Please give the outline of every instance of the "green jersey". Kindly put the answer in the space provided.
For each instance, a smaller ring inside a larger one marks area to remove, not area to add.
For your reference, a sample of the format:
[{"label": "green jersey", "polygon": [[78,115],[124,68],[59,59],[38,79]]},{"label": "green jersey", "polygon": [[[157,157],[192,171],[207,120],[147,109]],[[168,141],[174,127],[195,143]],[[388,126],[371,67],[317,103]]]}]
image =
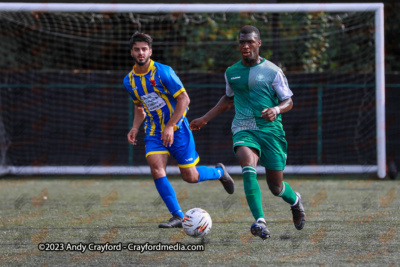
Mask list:
[{"label": "green jersey", "polygon": [[244,66],[241,60],[227,69],[225,74],[226,86],[226,95],[230,97],[234,96],[235,112],[235,116],[232,125],[232,133],[234,134],[243,130],[259,130],[268,131],[278,135],[284,135],[280,113],[275,121],[270,122],[261,117],[262,110],[274,107],[278,105],[280,101],[290,98],[293,94],[288,85],[287,80],[281,69],[270,61],[263,59],[260,63],[250,67]]}]

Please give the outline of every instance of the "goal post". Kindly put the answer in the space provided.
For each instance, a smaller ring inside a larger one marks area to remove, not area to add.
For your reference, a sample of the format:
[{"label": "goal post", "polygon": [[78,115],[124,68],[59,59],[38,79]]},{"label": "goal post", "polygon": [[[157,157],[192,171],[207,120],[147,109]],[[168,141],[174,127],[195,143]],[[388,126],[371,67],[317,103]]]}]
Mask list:
[{"label": "goal post", "polygon": [[[265,24],[273,24],[270,29],[277,30],[275,36],[269,36],[265,43],[275,45],[275,50],[268,50],[264,55],[273,57],[287,74],[290,86],[296,88],[304,98],[301,106],[311,128],[316,125],[311,131],[298,125],[299,118],[288,114],[283,116],[284,131],[287,115],[289,123],[287,137],[308,131],[301,142],[288,141],[288,164],[284,173],[303,174],[375,173],[381,178],[386,177],[385,96],[384,36],[383,3],[297,4],[96,4],[40,3],[1,3],[0,8],[0,23],[10,25],[10,32],[3,28],[1,36],[2,42],[20,42],[22,47],[29,41],[22,35],[35,36],[39,39],[31,51],[35,56],[31,58],[31,62],[13,66],[14,62],[21,61],[20,50],[12,51],[5,46],[0,50],[8,59],[1,67],[0,77],[2,109],[0,120],[0,129],[2,148],[0,172],[20,175],[43,174],[149,174],[151,170],[144,164],[137,165],[131,154],[128,161],[120,160],[120,154],[128,145],[112,145],[115,138],[128,129],[129,122],[119,122],[124,115],[128,116],[130,105],[115,111],[100,120],[94,110],[106,102],[114,104],[115,90],[125,94],[121,85],[124,71],[119,67],[127,65],[107,58],[111,51],[122,50],[120,58],[129,52],[124,46],[130,35],[122,30],[128,22],[157,33],[159,37],[154,40],[161,46],[185,43],[194,50],[177,49],[169,48],[154,55],[164,64],[164,59],[182,56],[179,60],[180,69],[172,64],[186,87],[191,87],[194,93],[202,88],[218,88],[223,92],[223,82],[220,75],[207,75],[210,66],[216,67],[211,74],[220,73],[224,66],[220,57],[230,56],[238,51],[223,50],[209,58],[202,46],[214,44],[235,47],[235,38],[225,40],[217,38],[221,30],[210,21],[219,16],[225,18],[227,14],[260,14],[246,21],[258,20]],[[48,126],[48,135],[63,133],[62,125],[51,115],[59,112],[55,106],[76,101],[76,103],[68,104],[69,111],[76,117],[65,119],[77,129],[48,142],[46,149],[34,147],[34,143],[44,141],[40,131]],[[329,42],[317,38],[352,38],[359,33],[367,35],[371,34],[373,39],[355,39],[355,44],[350,44],[348,54],[332,53],[334,59],[330,59],[327,54],[313,56],[312,52],[329,50]],[[287,14],[314,14],[318,13],[334,14],[322,18],[321,29],[328,18],[333,24],[348,19],[350,27],[343,22],[344,28],[323,32],[313,20],[314,16],[288,17],[285,22]],[[346,120],[340,112],[331,116],[331,110],[339,108],[342,102],[346,102],[346,113],[350,110],[357,120],[347,122],[358,126],[347,128],[331,120]],[[194,20],[200,27],[183,33],[192,36],[196,32],[201,32],[191,40],[186,36],[168,36],[162,32],[164,28],[170,32]],[[199,80],[209,79],[206,85],[196,81],[193,73],[186,74],[184,70],[191,69],[190,53],[197,53],[206,63],[192,67],[202,73]],[[201,158],[206,158],[206,153],[218,152],[218,143],[209,143],[210,134],[196,137],[196,145],[204,143],[203,153],[199,153]],[[298,26],[300,31],[315,30],[315,35],[291,35],[289,27],[299,18],[302,23],[310,23],[310,27]],[[362,113],[371,102],[370,88],[374,89],[374,129],[364,126],[372,123]],[[301,56],[302,68],[286,66],[283,57],[290,53]],[[203,103],[204,111],[211,103],[216,103],[214,95],[194,95],[190,99]],[[48,107],[39,106],[46,99],[54,99],[54,95],[44,93],[49,89],[54,90],[57,96],[63,94],[63,99],[48,103],[49,112],[42,111]],[[93,57],[101,56],[106,58],[104,62],[90,62],[76,54],[84,50]],[[371,13],[374,21],[358,22],[358,17],[352,18],[349,13]],[[241,171],[235,161],[229,158],[226,164],[231,173],[240,175]],[[347,56],[352,60],[352,54],[365,47],[365,51],[354,56],[357,63],[347,62],[337,63],[338,58]],[[82,166],[71,159],[65,160],[62,150],[68,148],[72,157],[81,158]],[[68,145],[59,147],[58,156],[52,156],[56,140],[60,142],[69,141]],[[55,61],[59,56],[62,63],[42,63],[48,51]],[[83,132],[90,137],[89,141],[71,140],[70,134],[78,136]],[[107,133],[106,137],[96,137],[97,123]],[[77,14],[66,18],[64,23],[55,16],[64,13]],[[76,126],[82,116],[93,117],[82,125]],[[23,134],[33,131],[37,138],[23,139]],[[179,173],[178,167],[169,166],[166,171],[173,174]],[[313,103],[318,110],[311,115],[307,102]],[[26,114],[19,114],[21,108],[32,114],[32,120],[25,118]],[[296,47],[295,41],[307,43],[306,49]],[[346,152],[335,147],[335,142],[348,147]],[[298,154],[291,158],[291,152],[293,142]],[[65,46],[56,46],[53,42],[66,40]],[[91,48],[94,42],[102,44],[97,51]],[[221,136],[226,136],[228,126],[222,121],[224,128]],[[237,34],[238,28],[233,32],[225,31],[226,37]],[[331,136],[334,131],[342,131],[344,136]],[[358,32],[358,23],[364,23],[365,29]],[[309,99],[306,89],[312,91],[315,98]],[[55,17],[43,17],[42,13],[53,13]],[[275,18],[267,14],[281,14],[281,20]],[[372,59],[363,63],[363,59],[374,55],[373,66]],[[120,129],[113,131],[114,123],[120,123]],[[351,132],[351,142],[342,141]],[[309,153],[316,153],[307,160],[303,156]],[[114,35],[113,40],[105,40],[108,34]],[[172,17],[166,24],[163,15]],[[30,79],[23,77],[24,72],[29,72]],[[101,90],[102,94],[95,98],[96,90]],[[240,17],[237,27],[246,20]],[[98,75],[91,73],[96,67],[99,71]],[[329,155],[331,149],[335,150],[335,157]],[[291,42],[286,49],[281,43]],[[335,94],[343,94],[342,98],[335,98]],[[202,44],[194,44],[200,37]],[[26,102],[17,102],[25,96]],[[339,103],[330,103],[330,97]],[[364,97],[358,101],[360,91]],[[201,114],[192,109],[189,113]],[[23,20],[16,19],[20,14]],[[144,20],[141,14],[148,15]],[[27,155],[18,156],[25,151]],[[375,155],[367,157],[372,151]],[[74,31],[67,26],[73,25]],[[211,38],[204,38],[209,33]]]}]

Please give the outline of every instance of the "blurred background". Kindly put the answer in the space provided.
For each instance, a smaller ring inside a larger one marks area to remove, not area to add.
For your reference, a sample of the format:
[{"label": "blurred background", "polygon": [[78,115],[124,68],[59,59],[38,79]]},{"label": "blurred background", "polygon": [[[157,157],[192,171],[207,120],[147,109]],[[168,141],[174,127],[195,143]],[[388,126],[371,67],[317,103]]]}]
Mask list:
[{"label": "blurred background", "polygon": [[[288,165],[305,166],[327,165],[332,166],[354,165],[367,166],[376,165],[375,65],[374,12],[306,13],[208,13],[197,14],[141,13],[100,13],[0,12],[0,80],[2,164],[8,166],[85,166],[89,172],[92,166],[146,166],[143,140],[134,148],[127,143],[126,137],[133,119],[132,104],[122,84],[122,79],[133,68],[128,45],[129,37],[137,30],[153,35],[153,60],[170,65],[182,80],[191,99],[189,121],[202,115],[215,105],[225,91],[224,70],[241,59],[237,46],[238,31],[242,25],[251,24],[260,28],[262,43],[260,54],[283,69],[294,93],[294,109],[282,117],[288,143]],[[388,166],[400,166],[400,112],[398,106],[400,99],[400,49],[397,39],[400,25],[399,4],[394,1],[383,1],[385,9],[386,140]],[[201,164],[211,165],[221,161],[228,165],[237,165],[232,149],[230,126],[234,114],[232,110],[208,124],[206,128],[194,133]],[[289,1],[251,1],[251,3],[289,3]],[[113,1],[112,3],[140,3],[139,1]],[[195,1],[171,1],[168,3],[198,3]],[[106,1],[87,1],[94,3],[111,3]],[[162,1],[147,1],[147,3],[165,3]],[[219,3],[214,1],[201,1],[201,3]],[[172,158],[171,164],[176,165]]]}]

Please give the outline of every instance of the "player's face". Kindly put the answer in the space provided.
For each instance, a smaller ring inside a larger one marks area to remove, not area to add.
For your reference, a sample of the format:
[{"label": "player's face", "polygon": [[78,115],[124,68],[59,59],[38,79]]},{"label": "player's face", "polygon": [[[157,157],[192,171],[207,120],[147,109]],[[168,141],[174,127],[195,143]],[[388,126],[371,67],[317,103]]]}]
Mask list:
[{"label": "player's face", "polygon": [[150,57],[152,54],[152,49],[150,49],[148,44],[145,42],[135,42],[131,50],[131,54],[134,60],[138,65],[142,66],[149,62],[150,58]]},{"label": "player's face", "polygon": [[261,45],[261,41],[256,33],[252,32],[253,33],[243,34],[241,33],[239,36],[239,46],[242,57],[245,62],[251,62],[255,61],[257,62],[259,55],[259,48]]}]

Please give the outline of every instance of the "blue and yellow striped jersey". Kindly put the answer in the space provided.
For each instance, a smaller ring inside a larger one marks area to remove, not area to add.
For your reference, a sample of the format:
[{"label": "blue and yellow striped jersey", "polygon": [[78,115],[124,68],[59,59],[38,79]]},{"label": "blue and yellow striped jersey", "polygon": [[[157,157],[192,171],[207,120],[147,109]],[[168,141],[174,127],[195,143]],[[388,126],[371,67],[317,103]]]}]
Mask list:
[{"label": "blue and yellow striped jersey", "polygon": [[[136,74],[134,68],[124,78],[123,83],[133,100],[134,104],[141,103],[147,115],[145,121],[144,129],[147,135],[154,135],[161,134],[166,124],[167,124],[173,113],[177,102],[176,97],[185,90],[182,83],[179,78],[171,67],[151,60],[148,72],[143,74]],[[185,118],[188,108],[176,125],[175,130],[179,128]]]}]

